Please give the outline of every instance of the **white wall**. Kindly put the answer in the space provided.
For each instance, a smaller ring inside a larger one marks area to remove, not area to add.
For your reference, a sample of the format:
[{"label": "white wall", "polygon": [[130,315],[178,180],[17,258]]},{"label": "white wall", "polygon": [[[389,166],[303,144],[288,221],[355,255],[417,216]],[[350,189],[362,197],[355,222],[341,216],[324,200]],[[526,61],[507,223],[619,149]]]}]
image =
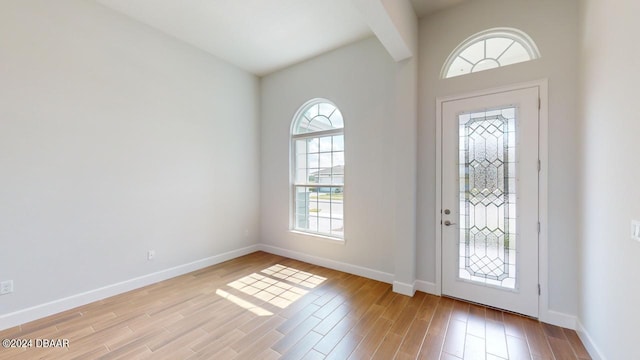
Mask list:
[{"label": "white wall", "polygon": [[584,328],[605,359],[629,359],[638,357],[638,335],[640,292],[637,276],[640,271],[640,243],[630,239],[630,219],[640,220],[640,171],[638,167],[640,123],[636,106],[638,102],[637,89],[639,82],[640,48],[634,38],[640,30],[638,19],[640,4],[637,0],[584,0],[581,7],[582,37],[580,52],[582,104],[582,165],[579,177],[582,181],[581,258],[579,272],[581,276],[579,316]]},{"label": "white wall", "polygon": [[[14,279],[15,293],[0,297],[0,315],[254,244],[257,240],[259,191],[259,82],[258,78],[90,1],[74,0],[3,0],[0,9],[0,280]],[[158,254],[154,261],[146,261],[146,251],[154,248]]]},{"label": "white wall", "polygon": [[[549,284],[548,295],[550,309],[570,315],[577,315],[577,199],[576,179],[578,174],[578,140],[576,135],[577,79],[577,47],[578,31],[577,0],[542,0],[538,1],[512,0],[486,0],[471,2],[422,18],[420,22],[418,154],[417,279],[429,282],[436,282],[435,225],[435,145],[436,97],[451,95],[544,78],[549,79],[549,266]],[[458,44],[475,33],[494,27],[513,27],[525,31],[535,40],[542,54],[539,60],[444,80],[440,79],[440,72],[447,57]]]},{"label": "white wall", "polygon": [[[395,227],[398,214],[413,216],[412,202],[414,192],[412,174],[415,167],[415,113],[410,105],[415,103],[415,71],[417,64],[411,60],[395,63],[376,38],[370,38],[342,48],[262,78],[261,157],[262,174],[261,183],[261,240],[264,244],[365,268],[380,272],[390,282],[396,269],[394,257],[396,245],[406,250],[413,248],[413,220],[405,217],[402,222],[410,225],[404,228]],[[329,99],[339,107],[345,120],[345,243],[341,244],[314,237],[290,232],[289,144],[290,124],[297,109],[308,100],[317,97]],[[412,268],[402,270],[406,277],[411,278]],[[406,261],[413,262],[413,255],[410,249]],[[399,173],[407,176],[402,184]],[[399,144],[403,135],[406,140]]]}]

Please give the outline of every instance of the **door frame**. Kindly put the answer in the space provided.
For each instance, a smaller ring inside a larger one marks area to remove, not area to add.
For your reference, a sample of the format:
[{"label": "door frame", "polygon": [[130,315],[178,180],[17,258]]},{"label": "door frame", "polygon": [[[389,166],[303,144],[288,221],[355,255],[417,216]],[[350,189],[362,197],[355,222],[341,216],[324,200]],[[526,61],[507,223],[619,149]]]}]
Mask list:
[{"label": "door frame", "polygon": [[436,97],[436,197],[435,208],[436,276],[436,291],[438,295],[442,295],[442,226],[441,222],[442,196],[442,162],[443,128],[442,124],[443,104],[446,102],[510,91],[519,90],[527,88],[538,87],[540,100],[539,117],[538,154],[540,162],[539,183],[538,216],[540,224],[538,251],[538,278],[540,289],[540,295],[538,301],[538,318],[542,321],[557,323],[559,319],[555,319],[549,310],[548,289],[548,79],[542,79],[533,81],[473,91],[449,96]]}]

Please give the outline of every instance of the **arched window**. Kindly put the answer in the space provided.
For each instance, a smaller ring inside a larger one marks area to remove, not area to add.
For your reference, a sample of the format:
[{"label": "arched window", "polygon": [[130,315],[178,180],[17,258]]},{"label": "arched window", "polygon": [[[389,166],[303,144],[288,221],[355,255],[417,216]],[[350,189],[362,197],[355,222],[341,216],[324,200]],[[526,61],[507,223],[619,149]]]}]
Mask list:
[{"label": "arched window", "polygon": [[341,112],[334,104],[327,100],[321,99],[313,99],[302,106],[295,115],[291,128],[291,144],[292,154],[291,158],[292,192],[292,230],[344,239],[344,220],[343,216],[345,151],[344,144],[344,124]]},{"label": "arched window", "polygon": [[534,41],[525,33],[519,30],[510,28],[494,28],[475,34],[461,43],[449,56],[443,67],[442,74],[442,78],[449,78],[517,63],[538,59],[540,55],[539,51]]}]

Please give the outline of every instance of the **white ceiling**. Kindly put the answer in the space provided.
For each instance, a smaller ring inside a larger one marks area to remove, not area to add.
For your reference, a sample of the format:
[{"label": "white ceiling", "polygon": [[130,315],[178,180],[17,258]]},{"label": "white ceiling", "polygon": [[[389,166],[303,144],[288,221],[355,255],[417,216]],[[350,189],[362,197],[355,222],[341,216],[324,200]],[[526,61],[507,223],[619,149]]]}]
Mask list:
[{"label": "white ceiling", "polygon": [[[254,74],[263,75],[369,36],[373,34],[364,18],[350,0],[124,0],[96,0],[97,2],[212,54]],[[464,0],[411,0],[419,17],[450,5],[454,5]]]}]

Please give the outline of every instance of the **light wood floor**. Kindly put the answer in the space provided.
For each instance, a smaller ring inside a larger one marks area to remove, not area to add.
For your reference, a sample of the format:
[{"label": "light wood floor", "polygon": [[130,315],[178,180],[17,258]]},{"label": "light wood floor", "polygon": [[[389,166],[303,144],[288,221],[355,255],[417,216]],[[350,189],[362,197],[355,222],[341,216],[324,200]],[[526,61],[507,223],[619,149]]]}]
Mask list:
[{"label": "light wood floor", "polygon": [[69,348],[0,349],[0,359],[114,359],[118,358],[181,359],[302,359],[488,359],[590,359],[574,331],[540,323],[534,320],[451,299],[438,297],[419,292],[412,298],[393,293],[390,285],[356,276],[261,252],[257,252],[234,260],[0,332],[0,338],[45,339],[69,339]]}]

